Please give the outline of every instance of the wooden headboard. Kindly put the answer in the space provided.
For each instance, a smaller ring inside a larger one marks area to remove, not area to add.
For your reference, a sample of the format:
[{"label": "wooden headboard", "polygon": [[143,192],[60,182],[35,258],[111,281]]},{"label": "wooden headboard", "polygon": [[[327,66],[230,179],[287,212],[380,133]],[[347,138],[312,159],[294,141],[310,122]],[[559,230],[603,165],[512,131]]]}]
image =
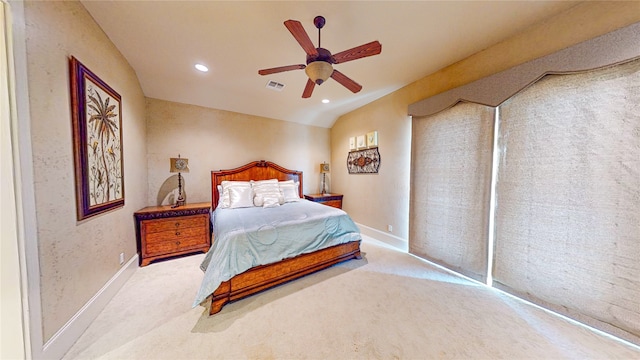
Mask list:
[{"label": "wooden headboard", "polygon": [[261,160],[252,162],[234,169],[213,171],[211,173],[212,205],[212,209],[216,208],[218,204],[219,195],[217,187],[223,181],[240,181],[259,180],[278,179],[279,181],[290,180],[298,181],[300,183],[299,190],[299,196],[302,197],[303,189],[303,176],[302,171],[290,170],[268,161]]}]

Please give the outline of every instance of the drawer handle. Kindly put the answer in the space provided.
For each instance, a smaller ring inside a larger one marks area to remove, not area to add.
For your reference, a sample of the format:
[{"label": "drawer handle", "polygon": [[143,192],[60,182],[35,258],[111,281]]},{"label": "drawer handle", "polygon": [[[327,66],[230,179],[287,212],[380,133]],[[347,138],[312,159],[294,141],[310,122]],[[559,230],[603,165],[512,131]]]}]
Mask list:
[{"label": "drawer handle", "polygon": [[176,227],[179,227],[180,225],[179,221],[178,223],[177,221],[175,224]]},{"label": "drawer handle", "polygon": [[180,245],[180,241],[176,241],[176,245]]},{"label": "drawer handle", "polygon": [[180,232],[176,232],[175,235],[178,236],[180,235]]}]

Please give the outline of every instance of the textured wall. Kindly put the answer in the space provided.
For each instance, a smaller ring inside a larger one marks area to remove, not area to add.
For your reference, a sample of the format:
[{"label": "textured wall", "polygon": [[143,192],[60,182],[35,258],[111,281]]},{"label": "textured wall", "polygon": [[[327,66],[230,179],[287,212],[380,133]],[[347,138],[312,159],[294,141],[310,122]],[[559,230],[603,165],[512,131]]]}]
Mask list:
[{"label": "textured wall", "polygon": [[0,178],[0,229],[2,229],[2,240],[0,244],[0,287],[1,291],[0,316],[0,358],[15,359],[25,358],[25,340],[23,336],[24,327],[22,321],[22,303],[24,297],[21,292],[21,257],[19,246],[18,208],[15,200],[21,195],[16,189],[15,181],[20,178],[20,172],[13,169],[19,164],[13,159],[18,152],[18,142],[12,138],[12,128],[16,125],[17,117],[15,98],[15,86],[10,83],[7,75],[15,72],[14,68],[8,61],[13,48],[11,40],[13,36],[11,10],[6,2],[0,2],[0,59],[0,123]]},{"label": "textured wall", "polygon": [[[391,234],[407,240],[408,235],[409,187],[411,120],[407,113],[406,105],[401,95],[395,93],[375,102],[373,106],[368,105],[342,117],[335,123],[331,130],[332,177],[333,181],[332,191],[344,194],[343,207],[356,222],[381,231],[387,231],[387,225],[392,225],[393,230]],[[378,144],[381,160],[378,174],[349,174],[346,163],[349,147],[349,138],[367,133],[374,130],[378,131]]]},{"label": "textured wall", "polygon": [[[331,148],[333,165],[332,173],[335,191],[344,192],[344,206],[356,222],[385,232],[387,223],[394,226],[394,235],[407,239],[408,235],[410,142],[411,124],[407,116],[408,105],[422,99],[468,83],[580,42],[636,22],[640,21],[640,2],[584,2],[519,34],[417,81],[393,93],[339,118],[331,131]],[[345,166],[340,165],[346,161],[349,137],[363,134],[372,130],[378,130],[381,157],[382,161],[379,175],[349,175]]]},{"label": "textured wall", "polygon": [[330,159],[329,140],[329,129],[304,125],[220,110],[148,98],[147,103],[148,168],[149,184],[147,199],[148,204],[167,203],[171,198],[166,191],[177,188],[177,177],[169,172],[169,158],[179,155],[189,159],[190,172],[183,175],[187,202],[209,202],[211,198],[210,179],[210,171],[215,170],[234,168],[256,160],[265,160],[274,162],[286,168],[303,171],[304,193],[314,193],[319,191],[320,183],[319,164]]},{"label": "textured wall", "polygon": [[[133,212],[146,205],[147,184],[144,97],[134,71],[79,2],[37,2],[25,2],[25,11],[28,81],[29,89],[38,240],[42,310],[43,340],[48,340],[120,269],[119,254],[124,251],[126,260],[134,256],[136,249]],[[123,143],[124,157],[125,207],[80,222],[76,221],[76,212],[68,60],[71,55],[75,57],[118,92],[122,98]]]}]

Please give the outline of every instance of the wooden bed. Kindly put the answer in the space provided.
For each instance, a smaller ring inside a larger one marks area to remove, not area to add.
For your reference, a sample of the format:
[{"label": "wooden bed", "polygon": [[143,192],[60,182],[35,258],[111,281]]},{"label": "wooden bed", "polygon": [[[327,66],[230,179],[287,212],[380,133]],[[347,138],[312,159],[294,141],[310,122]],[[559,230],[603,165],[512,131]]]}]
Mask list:
[{"label": "wooden bed", "polygon": [[[226,303],[244,298],[255,293],[328,267],[340,262],[352,259],[360,259],[360,241],[354,241],[300,255],[274,263],[255,267],[235,276],[229,280],[224,282],[213,292],[211,302],[209,314],[212,315],[219,312]],[[281,181],[292,180],[300,182],[299,195],[301,198],[303,191],[302,181],[303,175],[301,171],[288,170],[272,162],[262,160],[253,162],[237,168],[229,170],[211,171],[212,199],[212,209],[217,208],[219,196],[217,185],[224,181],[240,181],[277,179]]]}]

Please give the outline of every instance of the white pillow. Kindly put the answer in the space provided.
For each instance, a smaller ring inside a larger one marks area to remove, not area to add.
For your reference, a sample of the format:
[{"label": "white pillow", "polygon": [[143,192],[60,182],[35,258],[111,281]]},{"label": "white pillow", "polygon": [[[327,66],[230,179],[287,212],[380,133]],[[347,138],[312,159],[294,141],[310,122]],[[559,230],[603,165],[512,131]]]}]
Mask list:
[{"label": "white pillow", "polygon": [[280,192],[281,190],[285,202],[291,202],[300,201],[301,199],[299,196],[299,182],[295,182],[292,180],[288,180],[286,181],[280,181],[279,184]]},{"label": "white pillow", "polygon": [[230,203],[229,208],[235,208],[252,207],[254,206],[253,201],[253,195],[252,188],[248,187],[232,187],[228,189]]},{"label": "white pillow", "polygon": [[228,208],[230,205],[229,189],[237,187],[244,188],[251,188],[251,183],[247,181],[221,181],[222,191],[222,201],[218,204],[222,208]]},{"label": "white pillow", "polygon": [[299,186],[299,182],[297,181],[291,180],[287,180],[285,181],[279,181],[279,186],[288,185],[295,185],[296,188],[300,187]]},{"label": "white pillow", "polygon": [[257,207],[260,202],[260,196],[263,200],[263,205],[268,202],[271,205],[273,199],[280,204],[284,203],[284,198],[280,190],[277,179],[269,179],[271,180],[251,181],[252,188],[254,193],[254,203]]},{"label": "white pillow", "polygon": [[250,182],[255,192],[255,189],[267,189],[272,188],[275,183],[276,188],[277,187],[278,181],[277,179],[271,179],[267,180],[261,180],[257,181],[255,180],[251,180]]},{"label": "white pillow", "polygon": [[264,199],[263,208],[267,208],[276,207],[280,206],[280,203],[278,199],[272,197],[268,197]]}]

